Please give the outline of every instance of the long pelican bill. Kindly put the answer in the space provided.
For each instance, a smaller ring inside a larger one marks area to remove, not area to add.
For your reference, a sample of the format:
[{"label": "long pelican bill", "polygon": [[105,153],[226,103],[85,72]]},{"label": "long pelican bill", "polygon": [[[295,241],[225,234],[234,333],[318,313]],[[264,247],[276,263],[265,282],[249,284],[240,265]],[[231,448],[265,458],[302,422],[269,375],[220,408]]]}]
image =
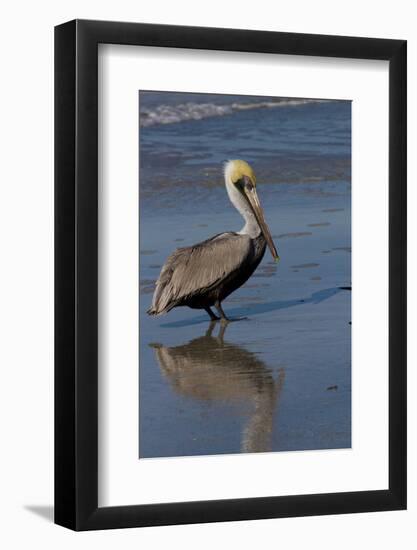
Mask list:
[{"label": "long pelican bill", "polygon": [[278,254],[277,250],[275,246],[268,226],[265,220],[264,214],[255,187],[250,180],[248,177],[243,188],[243,191],[256,218],[266,241],[268,246],[275,261],[278,262],[280,258]]}]

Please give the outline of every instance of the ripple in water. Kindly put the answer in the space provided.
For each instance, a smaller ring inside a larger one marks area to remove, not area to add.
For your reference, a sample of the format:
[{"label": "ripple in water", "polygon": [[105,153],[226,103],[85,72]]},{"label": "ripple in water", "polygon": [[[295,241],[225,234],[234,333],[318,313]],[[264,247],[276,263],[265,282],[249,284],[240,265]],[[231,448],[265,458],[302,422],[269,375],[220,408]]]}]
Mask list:
[{"label": "ripple in water", "polygon": [[312,235],[312,232],[293,232],[289,233],[286,233],[278,235],[274,235],[273,238],[277,239],[290,238],[297,238],[305,236],[309,236]]},{"label": "ripple in water", "polygon": [[296,269],[300,269],[317,267],[321,264],[317,263],[304,263],[306,264],[302,264],[291,266],[291,268]]}]

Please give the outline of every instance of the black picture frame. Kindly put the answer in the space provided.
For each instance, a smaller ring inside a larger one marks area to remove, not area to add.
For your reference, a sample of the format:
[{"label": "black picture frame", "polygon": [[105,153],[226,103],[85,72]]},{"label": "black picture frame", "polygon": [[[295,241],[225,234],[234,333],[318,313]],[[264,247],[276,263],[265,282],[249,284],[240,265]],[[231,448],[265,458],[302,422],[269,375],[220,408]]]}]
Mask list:
[{"label": "black picture frame", "polygon": [[[212,28],[204,28],[96,21],[74,20],[55,27],[55,509],[55,523],[76,530],[85,530],[315,515],[406,509],[406,111],[406,41]],[[98,323],[98,45],[103,43],[314,56],[382,60],[389,61],[389,489],[328,494],[315,494],[98,508],[98,352],[97,347]]]}]

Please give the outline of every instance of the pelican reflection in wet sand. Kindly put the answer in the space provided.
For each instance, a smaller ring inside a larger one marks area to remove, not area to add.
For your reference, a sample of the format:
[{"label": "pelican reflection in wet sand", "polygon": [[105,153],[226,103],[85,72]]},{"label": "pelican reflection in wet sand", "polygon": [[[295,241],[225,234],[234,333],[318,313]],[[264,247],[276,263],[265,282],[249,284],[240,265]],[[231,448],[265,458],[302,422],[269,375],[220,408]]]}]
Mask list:
[{"label": "pelican reflection in wet sand", "polygon": [[[151,306],[147,313],[151,315],[160,315],[180,306],[187,306],[193,309],[205,309],[212,320],[228,320],[222,308],[222,301],[245,283],[257,268],[263,257],[267,244],[274,259],[278,261],[279,257],[263,214],[256,190],[256,178],[254,172],[248,163],[242,160],[231,160],[226,163],[224,171],[226,189],[230,200],[245,220],[245,224],[241,231],[221,233],[207,240],[189,247],[179,248],[170,255],[162,268],[156,285]],[[220,317],[216,316],[211,309],[214,305]]]},{"label": "pelican reflection in wet sand", "polygon": [[[282,367],[272,370],[265,365],[258,355],[224,339],[227,324],[222,324],[217,337],[213,334],[215,323],[211,322],[205,335],[194,339],[185,344],[170,347],[157,343],[150,344],[154,351],[161,370],[177,394],[203,402],[241,404],[245,407],[241,409],[233,408],[233,417],[239,409],[241,417],[241,452],[266,452],[276,448],[277,440],[273,441],[273,424],[277,417],[277,409],[285,379],[285,371]],[[198,438],[200,444],[204,446],[207,433],[202,432]]]}]

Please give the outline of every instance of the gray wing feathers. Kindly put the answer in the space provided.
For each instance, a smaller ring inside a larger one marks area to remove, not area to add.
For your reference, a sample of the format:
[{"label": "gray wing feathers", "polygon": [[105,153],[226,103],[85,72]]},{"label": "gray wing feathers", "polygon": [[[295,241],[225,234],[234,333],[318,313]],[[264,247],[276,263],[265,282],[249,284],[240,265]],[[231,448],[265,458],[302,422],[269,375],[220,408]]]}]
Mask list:
[{"label": "gray wing feathers", "polygon": [[191,247],[178,249],[169,256],[161,271],[155,290],[151,307],[147,312],[152,315],[156,315],[167,312],[188,297],[200,294],[214,287],[232,273],[239,269],[252,252],[251,240],[248,236],[231,233],[225,233]]}]

